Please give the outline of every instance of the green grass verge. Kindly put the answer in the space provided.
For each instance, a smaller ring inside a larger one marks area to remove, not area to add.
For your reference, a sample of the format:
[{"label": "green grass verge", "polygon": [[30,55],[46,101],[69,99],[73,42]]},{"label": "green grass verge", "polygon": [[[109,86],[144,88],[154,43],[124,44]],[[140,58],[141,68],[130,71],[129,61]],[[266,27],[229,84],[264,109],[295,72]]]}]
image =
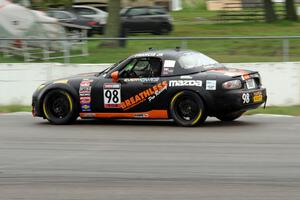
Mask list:
[{"label": "green grass verge", "polygon": [[[274,114],[285,115],[300,116],[300,105],[296,105],[298,106],[279,107],[275,106],[266,107],[266,109],[260,108],[253,110],[251,110],[246,113],[247,115],[260,114]],[[30,106],[22,105],[9,105],[5,106],[0,106],[0,113],[19,112],[31,112],[31,108]]]},{"label": "green grass verge", "polygon": [[23,105],[7,105],[3,106],[4,105],[0,106],[0,114],[1,112],[3,113],[18,112],[31,112],[31,106]]},{"label": "green grass verge", "polygon": [[298,105],[294,106],[282,107],[274,106],[266,107],[266,109],[260,107],[260,108],[253,110],[248,111],[246,114],[250,115],[257,114],[274,114],[285,115],[300,116],[300,105]]}]

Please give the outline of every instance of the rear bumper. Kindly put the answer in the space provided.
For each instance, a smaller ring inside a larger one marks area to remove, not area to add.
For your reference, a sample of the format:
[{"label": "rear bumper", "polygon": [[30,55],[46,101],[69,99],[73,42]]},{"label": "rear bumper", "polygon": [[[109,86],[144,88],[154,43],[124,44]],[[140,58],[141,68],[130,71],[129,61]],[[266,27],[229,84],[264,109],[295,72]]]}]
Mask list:
[{"label": "rear bumper", "polygon": [[102,25],[98,25],[100,26],[95,26],[91,27],[91,28],[88,32],[91,34],[103,34],[104,32],[104,26]]},{"label": "rear bumper", "polygon": [[261,89],[245,90],[235,90],[227,91],[222,94],[215,97],[216,101],[215,103],[216,107],[215,113],[228,113],[240,111],[245,111],[259,107],[267,101],[267,93],[265,88],[259,88]]}]

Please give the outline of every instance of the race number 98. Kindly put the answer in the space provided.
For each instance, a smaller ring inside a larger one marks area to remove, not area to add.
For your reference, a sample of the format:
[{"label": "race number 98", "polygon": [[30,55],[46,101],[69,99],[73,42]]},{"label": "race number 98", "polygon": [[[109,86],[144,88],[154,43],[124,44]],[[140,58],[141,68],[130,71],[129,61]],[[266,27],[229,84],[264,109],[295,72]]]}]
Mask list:
[{"label": "race number 98", "polygon": [[120,90],[115,89],[113,90],[109,89],[107,90],[106,90],[104,94],[107,101],[106,103],[119,103],[120,97],[119,98]]},{"label": "race number 98", "polygon": [[248,93],[243,93],[242,96],[243,103],[246,104],[250,103],[250,94]]},{"label": "race number 98", "polygon": [[105,108],[120,108],[121,106],[121,89],[120,84],[114,83],[110,83],[112,84],[105,84],[103,89],[104,105]]}]

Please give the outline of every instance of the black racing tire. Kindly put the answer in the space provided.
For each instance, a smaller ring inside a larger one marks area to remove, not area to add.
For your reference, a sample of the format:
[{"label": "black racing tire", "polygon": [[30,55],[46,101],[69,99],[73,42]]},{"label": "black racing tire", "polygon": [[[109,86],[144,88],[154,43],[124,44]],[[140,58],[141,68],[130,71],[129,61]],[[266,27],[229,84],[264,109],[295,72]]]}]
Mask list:
[{"label": "black racing tire", "polygon": [[235,112],[222,115],[219,115],[215,117],[222,121],[233,121],[237,119],[243,115],[244,111],[238,111],[240,112]]},{"label": "black racing tire", "polygon": [[67,92],[63,90],[50,90],[45,96],[42,106],[43,112],[45,117],[50,123],[58,125],[69,124],[73,122],[77,119],[78,115],[78,109],[71,95]]},{"label": "black racing tire", "polygon": [[189,91],[182,91],[173,96],[173,97],[170,104],[170,115],[178,125],[188,127],[199,125],[204,123],[207,117],[207,116],[204,103],[199,95],[193,92]]}]

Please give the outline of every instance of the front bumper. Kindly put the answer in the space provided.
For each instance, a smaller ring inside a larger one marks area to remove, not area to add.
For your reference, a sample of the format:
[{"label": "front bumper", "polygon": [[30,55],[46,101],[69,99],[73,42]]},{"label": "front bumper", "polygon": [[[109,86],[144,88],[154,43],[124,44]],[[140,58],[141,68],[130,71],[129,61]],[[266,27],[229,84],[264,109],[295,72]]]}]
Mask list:
[{"label": "front bumper", "polygon": [[226,91],[222,94],[215,97],[216,101],[215,102],[216,108],[215,112],[219,114],[220,113],[225,114],[223,113],[228,113],[241,111],[245,111],[259,107],[267,101],[267,93],[265,88],[259,88],[261,89],[243,90],[234,90]]}]

